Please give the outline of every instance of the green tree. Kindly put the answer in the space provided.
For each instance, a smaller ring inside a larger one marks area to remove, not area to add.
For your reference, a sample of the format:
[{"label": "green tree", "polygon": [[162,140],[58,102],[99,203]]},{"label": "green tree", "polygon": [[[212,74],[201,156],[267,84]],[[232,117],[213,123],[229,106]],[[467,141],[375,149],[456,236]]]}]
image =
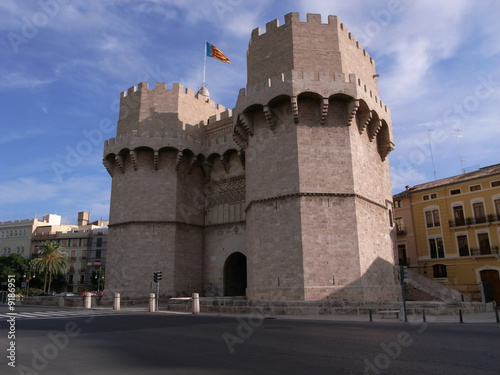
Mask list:
[{"label": "green tree", "polygon": [[0,256],[0,280],[6,282],[8,275],[15,275],[16,283],[17,286],[21,286],[23,279],[24,272],[29,260],[24,258],[18,254],[10,254],[9,256]]},{"label": "green tree", "polygon": [[[38,258],[36,258],[32,261],[34,269],[39,273],[44,274],[44,292],[50,291],[51,283],[53,276],[66,273],[68,260],[67,255],[61,248],[63,247],[56,242],[43,242]],[[47,286],[47,279],[48,281],[48,289]]]}]

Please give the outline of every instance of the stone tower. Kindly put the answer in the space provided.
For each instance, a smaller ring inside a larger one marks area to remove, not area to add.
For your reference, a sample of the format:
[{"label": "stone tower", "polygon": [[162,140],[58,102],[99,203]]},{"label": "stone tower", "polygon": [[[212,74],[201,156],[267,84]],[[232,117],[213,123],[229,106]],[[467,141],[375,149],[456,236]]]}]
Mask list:
[{"label": "stone tower", "polygon": [[[152,281],[152,274],[158,270],[162,271],[161,296],[186,295],[203,290],[203,255],[205,212],[205,186],[214,162],[204,156],[211,141],[209,119],[220,125],[226,123],[229,132],[232,126],[231,113],[204,96],[198,96],[192,91],[174,83],[173,89],[166,89],[165,83],[157,83],[153,90],[146,83],[142,83],[121,94],[120,111],[116,137],[105,142],[104,163],[108,171],[113,178],[112,183],[106,285],[108,291],[122,292],[124,299],[146,299],[149,293],[155,291]],[[228,136],[222,134],[216,145],[226,150]],[[223,134],[225,129],[218,129]]]},{"label": "stone tower", "polygon": [[393,148],[390,112],[379,98],[374,61],[335,16],[329,16],[327,24],[322,24],[320,15],[307,14],[307,22],[300,22],[298,13],[285,15],[285,24],[279,27],[277,19],[267,24],[265,34],[256,28],[252,33],[247,55],[248,77],[247,88],[240,90],[236,107],[233,111],[235,139],[245,152],[246,178],[246,249],[249,259],[247,296],[252,299],[315,300],[329,298],[356,301],[397,300],[398,292],[395,283],[391,188],[387,155]]},{"label": "stone tower", "polygon": [[283,300],[310,300],[333,299],[356,301],[395,301],[400,296],[396,281],[391,189],[387,155],[393,148],[390,112],[378,96],[374,62],[336,17],[330,16],[326,24],[321,23],[320,15],[307,14],[307,22],[300,22],[298,13],[287,14],[281,27],[276,20],[267,24],[265,33],[253,30],[248,51],[247,88],[240,90],[235,110],[231,111],[178,84],[169,89],[162,83],[150,89],[145,82],[122,93],[117,136],[105,142],[104,163],[112,178],[112,186],[106,283],[106,292],[120,292],[125,299],[144,299],[154,290],[153,271],[162,270],[161,296],[184,296],[196,291],[208,296],[246,295],[250,299]]}]

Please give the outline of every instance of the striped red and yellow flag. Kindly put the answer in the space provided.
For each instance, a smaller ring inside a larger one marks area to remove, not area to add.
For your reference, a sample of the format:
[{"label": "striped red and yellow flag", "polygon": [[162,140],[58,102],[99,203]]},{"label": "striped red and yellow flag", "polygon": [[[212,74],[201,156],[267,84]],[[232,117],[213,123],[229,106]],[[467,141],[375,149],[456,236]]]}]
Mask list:
[{"label": "striped red and yellow flag", "polygon": [[218,48],[211,44],[207,42],[206,45],[206,50],[207,56],[212,57],[223,62],[229,63],[230,65],[230,59],[225,56]]}]

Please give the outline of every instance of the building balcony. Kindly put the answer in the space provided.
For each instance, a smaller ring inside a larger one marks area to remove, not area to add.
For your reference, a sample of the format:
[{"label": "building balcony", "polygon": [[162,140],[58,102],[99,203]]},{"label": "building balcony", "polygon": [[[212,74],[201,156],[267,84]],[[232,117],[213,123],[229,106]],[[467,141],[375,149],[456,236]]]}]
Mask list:
[{"label": "building balcony", "polygon": [[404,235],[408,232],[406,232],[406,227],[404,226],[397,226],[397,235]]},{"label": "building balcony", "polygon": [[499,247],[494,247],[492,248],[474,249],[470,249],[471,255],[475,257],[482,256],[498,256],[500,253]]},{"label": "building balcony", "polygon": [[37,240],[48,239],[53,239],[57,238],[57,233],[52,232],[49,232],[45,233],[34,233],[32,237],[32,238]]},{"label": "building balcony", "polygon": [[480,217],[471,217],[463,218],[452,220],[449,221],[449,227],[451,228],[469,226],[476,225],[489,224],[497,222],[500,222],[500,215],[492,215],[494,214],[486,216]]},{"label": "building balcony", "polygon": [[487,220],[489,223],[500,222],[500,214],[494,215],[496,214],[489,214],[491,215],[487,215]]}]

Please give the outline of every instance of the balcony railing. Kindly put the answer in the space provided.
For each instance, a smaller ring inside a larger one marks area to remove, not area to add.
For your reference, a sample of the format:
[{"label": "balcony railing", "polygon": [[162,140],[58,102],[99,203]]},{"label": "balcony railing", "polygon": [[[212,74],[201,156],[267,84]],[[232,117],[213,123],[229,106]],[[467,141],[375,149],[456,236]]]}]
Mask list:
[{"label": "balcony railing", "polygon": [[473,249],[471,249],[471,254],[472,256],[491,255],[496,255],[500,254],[500,251],[498,247],[493,247],[493,248]]},{"label": "balcony railing", "polygon": [[449,221],[449,226],[450,228],[457,227],[474,225],[498,222],[500,221],[500,215],[494,215],[493,214],[489,215],[480,217],[471,217],[463,218],[452,220]]},{"label": "balcony railing", "polygon": [[470,251],[468,247],[460,247],[459,250],[459,256],[470,256]]},{"label": "balcony railing", "polygon": [[406,227],[402,225],[401,226],[397,226],[397,235],[403,235],[407,233],[406,231]]}]

